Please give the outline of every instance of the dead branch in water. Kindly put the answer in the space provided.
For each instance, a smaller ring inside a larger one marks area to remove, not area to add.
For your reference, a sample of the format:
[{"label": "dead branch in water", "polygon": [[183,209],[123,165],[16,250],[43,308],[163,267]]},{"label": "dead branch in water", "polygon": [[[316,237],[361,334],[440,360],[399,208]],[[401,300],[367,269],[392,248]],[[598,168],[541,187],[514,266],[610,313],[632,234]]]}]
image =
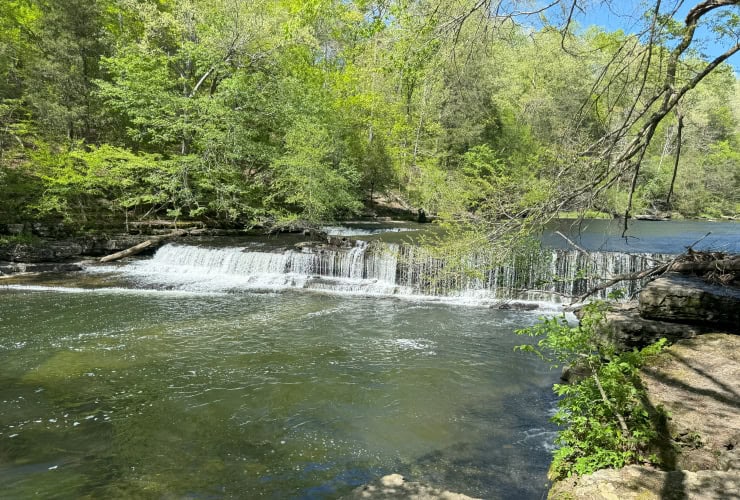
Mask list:
[{"label": "dead branch in water", "polygon": [[653,280],[668,272],[676,272],[686,274],[704,275],[711,281],[721,284],[726,285],[732,282],[740,271],[740,255],[728,256],[721,253],[695,252],[690,250],[687,254],[679,255],[668,263],[664,263],[642,271],[619,275],[605,282],[594,287],[585,294],[577,298],[580,302],[597,292],[608,288],[622,281],[631,281],[647,279]]},{"label": "dead branch in water", "polygon": [[109,262],[117,260],[140,253],[148,248],[159,245],[168,240],[175,237],[183,236],[187,234],[191,234],[193,233],[185,230],[175,230],[169,234],[149,239],[143,242],[118,252],[105,256],[100,259],[101,263]]}]

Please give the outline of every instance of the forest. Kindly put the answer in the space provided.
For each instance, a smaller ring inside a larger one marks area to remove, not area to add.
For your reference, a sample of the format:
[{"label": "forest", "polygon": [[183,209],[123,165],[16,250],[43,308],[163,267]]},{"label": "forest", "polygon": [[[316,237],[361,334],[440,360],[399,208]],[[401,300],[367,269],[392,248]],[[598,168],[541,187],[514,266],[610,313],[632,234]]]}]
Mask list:
[{"label": "forest", "polygon": [[[663,212],[678,217],[736,217],[740,210],[740,84],[728,60],[738,49],[740,18],[737,1],[693,2],[687,15],[680,2],[655,2],[632,20],[641,28],[634,33],[579,24],[574,13],[615,7],[615,2],[517,2],[413,0],[4,0],[0,15],[0,215],[3,221],[56,220],[86,228],[146,219],[189,220],[240,227],[312,224],[370,213],[381,196],[460,224],[539,220],[567,211],[613,216]],[[720,46],[720,56],[707,49]]]}]

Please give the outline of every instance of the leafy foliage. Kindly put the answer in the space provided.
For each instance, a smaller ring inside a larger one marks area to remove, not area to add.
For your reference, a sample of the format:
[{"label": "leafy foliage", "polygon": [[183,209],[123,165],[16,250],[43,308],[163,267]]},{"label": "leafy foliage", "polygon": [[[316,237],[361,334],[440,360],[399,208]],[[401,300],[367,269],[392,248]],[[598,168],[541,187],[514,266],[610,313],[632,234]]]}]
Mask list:
[{"label": "leafy foliage", "polygon": [[331,138],[327,131],[317,124],[299,120],[286,135],[286,154],[276,161],[272,169],[275,176],[272,199],[278,207],[292,207],[297,216],[309,222],[317,222],[330,219],[344,211],[348,212],[359,209],[359,203],[355,200],[351,191],[352,179],[356,182],[357,176],[350,165],[341,162],[337,165],[332,165],[332,157],[334,152],[331,148]]},{"label": "leafy foliage", "polygon": [[[6,0],[0,13],[0,210],[3,220],[50,218],[88,221],[154,217],[198,217],[217,223],[249,225],[258,221],[303,219],[315,222],[371,210],[379,194],[392,190],[415,207],[462,225],[488,223],[489,241],[522,220],[524,228],[561,210],[619,213],[629,204],[630,182],[622,176],[597,182],[592,189],[574,196],[574,185],[599,177],[583,148],[615,130],[620,120],[646,105],[644,93],[664,87],[657,69],[641,74],[648,52],[654,61],[665,60],[684,31],[676,19],[661,13],[660,32],[650,46],[643,37],[592,28],[564,37],[553,22],[539,20],[536,29],[487,16],[478,3],[425,0],[419,2],[174,0]],[[659,125],[642,161],[631,205],[642,210],[675,210],[688,217],[738,214],[740,89],[733,69],[723,63],[682,99],[681,110],[686,122],[678,175],[673,181],[673,159],[677,150],[677,120],[671,114]],[[707,22],[719,41],[732,39],[739,21],[734,13],[721,11]],[[676,85],[687,81],[707,64],[704,57],[693,51],[677,61]],[[626,137],[638,130],[645,118],[623,131]]]},{"label": "leafy foliage", "polygon": [[582,379],[572,384],[556,384],[553,388],[560,398],[557,411],[552,420],[561,427],[556,441],[559,446],[549,472],[554,480],[574,474],[588,474],[603,468],[619,468],[628,464],[655,461],[649,454],[651,440],[657,436],[651,416],[643,403],[645,394],[639,379],[638,370],[648,357],[658,353],[665,344],[665,339],[639,351],[619,352],[609,343],[597,336],[598,327],[603,320],[606,303],[596,302],[585,306],[585,313],[578,326],[570,326],[564,317],[544,318],[536,325],[516,333],[541,338],[537,343],[520,346],[520,350],[532,352],[557,366],[568,366],[584,374]]}]

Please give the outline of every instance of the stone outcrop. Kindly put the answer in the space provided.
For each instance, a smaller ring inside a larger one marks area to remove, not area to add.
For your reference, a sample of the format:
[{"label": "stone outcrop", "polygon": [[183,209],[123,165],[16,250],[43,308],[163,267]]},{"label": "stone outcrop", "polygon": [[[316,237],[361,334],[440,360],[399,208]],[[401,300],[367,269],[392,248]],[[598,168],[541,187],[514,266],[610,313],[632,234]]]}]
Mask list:
[{"label": "stone outcrop", "polygon": [[0,246],[0,261],[20,263],[58,263],[78,259],[82,256],[100,256],[126,249],[147,239],[147,236],[120,235],[111,237],[88,237],[72,238],[64,240],[41,240],[31,243],[7,243]]},{"label": "stone outcrop", "polygon": [[466,495],[447,491],[417,482],[408,482],[401,474],[390,474],[379,479],[379,480],[356,489],[348,496],[344,499],[351,500],[358,500],[362,499],[375,500],[408,499],[421,500],[476,500]]},{"label": "stone outcrop", "polygon": [[78,242],[71,240],[69,241],[55,241],[32,243],[21,243],[0,245],[0,261],[32,263],[51,262],[61,262],[78,257],[83,253],[84,247]]},{"label": "stone outcrop", "polygon": [[7,275],[16,273],[61,272],[77,271],[82,268],[74,262],[86,257],[97,257],[123,250],[146,240],[148,236],[132,235],[119,235],[111,237],[83,237],[60,240],[40,240],[28,243],[12,243],[0,244],[0,275]]},{"label": "stone outcrop", "polygon": [[[700,277],[671,272],[649,283],[640,291],[638,300],[612,305],[607,311],[603,322],[598,328],[597,333],[605,339],[623,349],[641,348],[664,338],[670,343],[718,330],[740,333],[740,288],[734,284],[722,285],[709,283]],[[576,309],[575,314],[580,319],[582,311]]]},{"label": "stone outcrop", "polygon": [[650,319],[697,324],[704,324],[711,323],[740,328],[740,289],[734,286],[725,286],[708,283],[700,279],[675,273],[669,273],[648,284],[639,294],[639,312],[642,317]]},{"label": "stone outcrop", "polygon": [[550,491],[548,499],[567,500],[587,499],[592,500],[723,500],[740,498],[740,473],[736,471],[676,471],[666,472],[647,467],[630,466],[618,470],[610,469],[600,470],[593,474],[579,478],[573,478],[559,482]]},{"label": "stone outcrop", "polygon": [[[551,499],[587,500],[688,499],[740,499],[740,336],[736,335],[740,330],[740,290],[734,285],[709,284],[699,277],[668,273],[649,284],[640,292],[639,301],[612,307],[607,313],[598,333],[623,348],[643,347],[665,337],[673,344],[641,369],[640,377],[647,395],[643,403],[649,413],[655,415],[658,438],[654,450],[661,468],[635,465],[618,469],[601,470],[589,475],[569,478],[555,483],[548,494]],[[660,407],[668,417],[658,417]]]},{"label": "stone outcrop", "polygon": [[643,317],[640,313],[638,303],[634,301],[613,306],[606,312],[604,321],[597,332],[607,340],[624,349],[640,348],[665,338],[672,343],[681,339],[691,338],[706,331],[701,325],[687,325],[649,319]]},{"label": "stone outcrop", "polygon": [[0,262],[0,276],[18,273],[65,272],[71,272],[83,270],[81,265],[74,263],[9,263],[11,262],[4,263]]},{"label": "stone outcrop", "polygon": [[718,499],[740,498],[740,337],[730,334],[707,334],[696,338],[680,341],[663,352],[640,372],[648,395],[648,405],[654,408],[662,407],[668,412],[668,419],[658,431],[663,435],[663,440],[656,452],[665,470],[647,466],[631,466],[620,469],[605,469],[586,476],[569,478],[555,483],[548,494],[550,499],[626,500],[659,499]]}]

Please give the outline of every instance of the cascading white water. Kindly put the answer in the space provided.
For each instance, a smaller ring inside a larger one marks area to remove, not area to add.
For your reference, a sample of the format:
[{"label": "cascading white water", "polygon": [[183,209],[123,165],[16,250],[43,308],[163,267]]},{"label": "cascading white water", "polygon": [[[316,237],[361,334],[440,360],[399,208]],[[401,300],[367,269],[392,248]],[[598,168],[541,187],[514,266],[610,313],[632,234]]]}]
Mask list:
[{"label": "cascading white water", "polygon": [[396,284],[397,253],[391,249],[368,251],[367,243],[359,241],[350,249],[316,248],[292,249],[273,252],[252,250],[241,248],[208,248],[168,244],[159,249],[151,260],[136,262],[123,271],[152,283],[166,285],[170,283],[197,289],[234,289],[279,290],[287,288],[306,288],[330,291],[386,295],[410,293]]},{"label": "cascading white water", "polygon": [[[274,290],[301,288],[343,293],[466,298],[473,300],[507,300],[511,299],[557,301],[559,296],[579,296],[598,283],[597,279],[642,270],[650,266],[663,255],[596,252],[587,255],[576,251],[552,250],[537,250],[518,257],[503,265],[492,265],[490,257],[484,254],[469,256],[463,263],[464,272],[433,256],[423,248],[414,246],[358,242],[352,248],[314,247],[269,252],[243,248],[209,248],[169,244],[159,249],[152,259],[135,262],[124,271],[154,284],[178,284],[186,288]],[[637,290],[639,283],[628,282],[626,293],[631,294]],[[603,298],[614,289],[609,288],[598,293]]]}]

